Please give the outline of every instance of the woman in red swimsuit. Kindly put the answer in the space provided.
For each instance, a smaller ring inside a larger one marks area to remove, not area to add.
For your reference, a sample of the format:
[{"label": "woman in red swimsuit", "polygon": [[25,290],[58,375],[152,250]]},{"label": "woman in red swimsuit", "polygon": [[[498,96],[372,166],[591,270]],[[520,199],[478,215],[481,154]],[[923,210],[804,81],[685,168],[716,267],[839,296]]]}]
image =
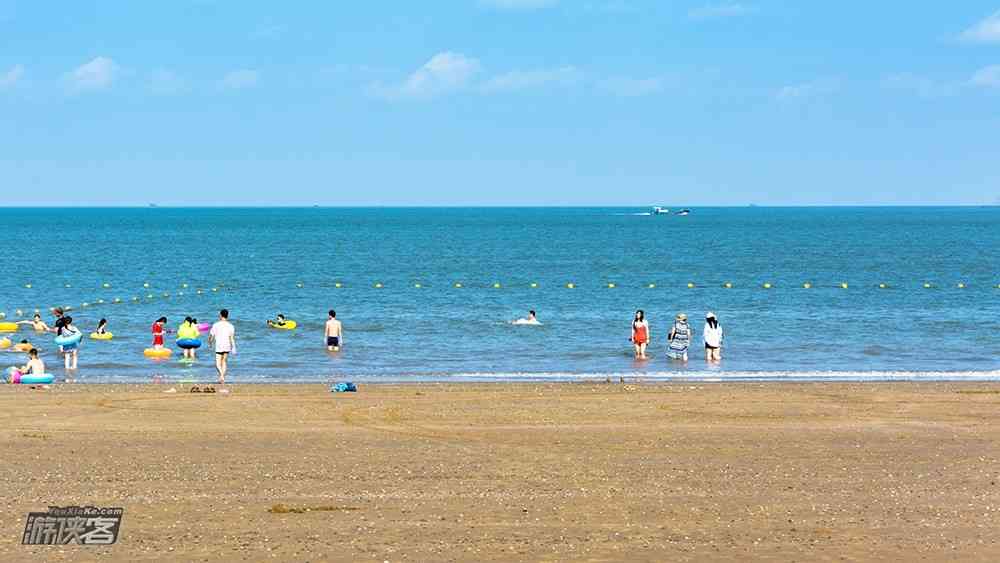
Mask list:
[{"label": "woman in red swimsuit", "polygon": [[646,354],[646,348],[650,338],[650,332],[648,324],[645,319],[643,310],[637,310],[632,325],[632,335],[630,340],[634,345],[636,359],[647,359]]},{"label": "woman in red swimsuit", "polygon": [[167,322],[167,317],[162,317],[153,323],[151,329],[153,336],[153,349],[159,349],[163,348],[164,342],[165,325]]}]

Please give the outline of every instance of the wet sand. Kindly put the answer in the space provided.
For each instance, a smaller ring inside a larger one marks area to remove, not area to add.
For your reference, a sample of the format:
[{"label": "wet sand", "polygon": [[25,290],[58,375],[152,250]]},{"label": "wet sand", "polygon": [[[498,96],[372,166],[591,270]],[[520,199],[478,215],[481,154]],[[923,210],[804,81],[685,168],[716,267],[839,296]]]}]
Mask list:
[{"label": "wet sand", "polygon": [[[0,560],[357,560],[389,561],[570,560],[1000,560],[1000,383],[676,384],[651,385],[535,384],[362,385],[358,394],[332,394],[319,385],[234,385],[229,395],[167,394],[163,385],[61,385],[45,391],[0,385]],[[19,545],[26,512],[73,504],[125,507],[119,543],[109,547],[30,547]]]}]

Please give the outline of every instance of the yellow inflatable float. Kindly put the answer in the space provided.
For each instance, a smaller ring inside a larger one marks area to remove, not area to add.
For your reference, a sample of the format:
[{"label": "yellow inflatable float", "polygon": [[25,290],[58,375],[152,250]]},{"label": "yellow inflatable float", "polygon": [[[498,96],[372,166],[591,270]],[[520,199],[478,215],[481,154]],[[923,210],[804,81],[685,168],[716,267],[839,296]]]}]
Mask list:
[{"label": "yellow inflatable float", "polygon": [[101,333],[97,333],[95,332],[90,334],[90,339],[95,340],[112,340],[113,334],[109,332]]},{"label": "yellow inflatable float", "polygon": [[269,320],[267,323],[270,328],[282,330],[291,330],[296,329],[297,325],[296,321],[290,320],[285,320],[283,324],[279,324],[273,320]]},{"label": "yellow inflatable float", "polygon": [[170,357],[172,353],[172,350],[168,348],[162,348],[158,349],[152,348],[148,348],[144,350],[144,355],[149,358],[154,359],[165,359]]},{"label": "yellow inflatable float", "polygon": [[8,338],[4,338],[0,339],[0,349],[6,349],[11,347],[12,343],[12,341]]},{"label": "yellow inflatable float", "polygon": [[20,352],[26,352],[30,351],[34,346],[30,343],[19,343],[13,345],[13,351]]},{"label": "yellow inflatable float", "polygon": [[0,332],[16,332],[18,329],[18,324],[13,322],[0,322]]}]

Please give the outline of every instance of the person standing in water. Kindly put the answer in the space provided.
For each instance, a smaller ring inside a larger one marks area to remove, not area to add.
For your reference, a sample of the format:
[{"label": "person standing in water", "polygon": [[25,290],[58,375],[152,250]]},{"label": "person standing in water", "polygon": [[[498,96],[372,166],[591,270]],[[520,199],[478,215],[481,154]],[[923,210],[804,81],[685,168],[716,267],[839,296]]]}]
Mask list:
[{"label": "person standing in water", "polygon": [[153,348],[157,350],[162,349],[164,345],[165,324],[167,323],[167,317],[160,317],[151,325],[151,330],[153,337]]},{"label": "person standing in water", "polygon": [[647,359],[646,352],[647,345],[650,339],[650,332],[648,324],[645,319],[643,310],[636,310],[632,324],[632,331],[630,341],[633,343],[635,351],[635,358],[644,360]]},{"label": "person standing in water", "polygon": [[716,315],[712,312],[706,313],[706,320],[703,332],[705,347],[706,361],[711,362],[719,362],[721,359],[721,348],[723,337],[723,331],[717,319]]},{"label": "person standing in water", "polygon": [[214,344],[215,352],[215,363],[218,374],[218,381],[220,385],[225,383],[225,378],[228,367],[228,356],[236,352],[235,332],[235,328],[229,321],[229,311],[226,309],[222,309],[219,314],[219,320],[214,323],[210,331],[209,338]]},{"label": "person standing in water", "polygon": [[325,341],[328,351],[333,352],[338,352],[340,348],[342,336],[342,323],[336,319],[336,311],[331,309],[328,313],[328,319],[325,324]]},{"label": "person standing in water", "polygon": [[108,322],[106,318],[101,318],[95,331],[96,334],[103,335],[107,333],[107,326]]},{"label": "person standing in water", "polygon": [[[60,346],[60,350],[63,354],[64,358],[64,366],[66,370],[77,370],[79,339],[74,344],[65,344]],[[67,316],[60,319],[62,321],[57,332],[58,336],[73,336],[78,335],[80,331],[72,324],[72,317]]]},{"label": "person standing in water", "polygon": [[676,317],[673,325],[668,335],[668,347],[667,354],[670,358],[687,362],[688,358],[688,353],[691,337],[691,329],[687,322],[687,316],[683,313],[679,313]]},{"label": "person standing in water", "polygon": [[39,313],[34,313],[32,320],[27,320],[19,321],[15,324],[21,325],[24,324],[31,325],[34,331],[39,332],[48,332],[50,329],[48,325],[42,320]]},{"label": "person standing in water", "polygon": [[184,358],[192,360],[196,359],[195,348],[185,343],[184,347],[180,343],[181,341],[192,340],[198,340],[199,334],[195,321],[192,317],[188,316],[177,329],[178,345],[182,350]]}]

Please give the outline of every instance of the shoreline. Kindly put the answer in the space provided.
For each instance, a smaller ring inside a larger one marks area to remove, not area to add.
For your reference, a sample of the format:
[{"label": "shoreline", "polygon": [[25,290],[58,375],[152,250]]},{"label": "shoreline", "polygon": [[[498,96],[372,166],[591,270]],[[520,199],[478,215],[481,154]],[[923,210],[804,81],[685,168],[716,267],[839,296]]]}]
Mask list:
[{"label": "shoreline", "polygon": [[[0,534],[0,560],[214,560],[275,558],[279,560],[701,560],[710,559],[988,560],[1000,557],[1000,383],[899,382],[867,383],[598,384],[582,383],[418,383],[362,385],[357,393],[332,393],[321,384],[232,384],[230,394],[161,393],[167,386],[155,384],[63,385],[44,393],[13,385],[0,388],[0,502],[9,509]],[[124,508],[121,537],[113,547],[19,545],[27,512],[74,504]]]}]

